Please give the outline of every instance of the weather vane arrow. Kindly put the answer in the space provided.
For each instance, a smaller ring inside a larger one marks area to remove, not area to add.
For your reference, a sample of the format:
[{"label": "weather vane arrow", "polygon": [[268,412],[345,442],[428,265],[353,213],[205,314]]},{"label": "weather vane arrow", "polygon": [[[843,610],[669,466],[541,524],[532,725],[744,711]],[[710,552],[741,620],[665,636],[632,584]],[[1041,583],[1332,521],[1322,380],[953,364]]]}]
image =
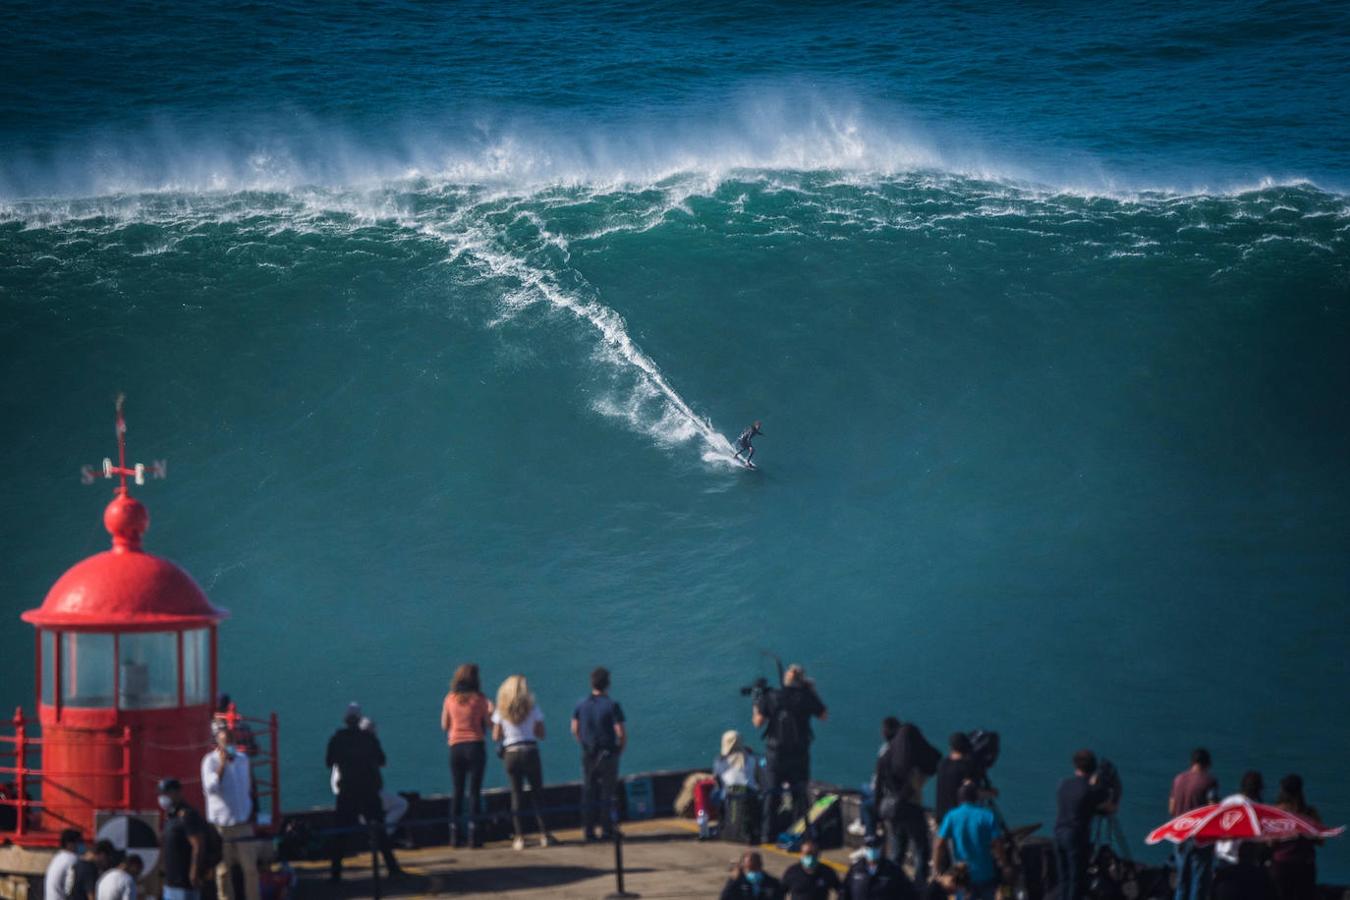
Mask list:
[{"label": "weather vane arrow", "polygon": [[[120,393],[116,399],[116,421],[115,430],[118,446],[118,462],[115,466],[110,458],[104,458],[101,469],[102,478],[109,479],[119,475],[121,480],[119,490],[124,495],[127,490],[127,478],[131,477],[137,485],[144,485],[147,475],[152,479],[160,480],[167,478],[167,459],[153,460],[149,467],[139,462],[129,467],[126,462],[126,424],[123,411],[125,395]],[[81,467],[81,482],[86,485],[94,483],[101,472],[93,466],[87,464]]]}]

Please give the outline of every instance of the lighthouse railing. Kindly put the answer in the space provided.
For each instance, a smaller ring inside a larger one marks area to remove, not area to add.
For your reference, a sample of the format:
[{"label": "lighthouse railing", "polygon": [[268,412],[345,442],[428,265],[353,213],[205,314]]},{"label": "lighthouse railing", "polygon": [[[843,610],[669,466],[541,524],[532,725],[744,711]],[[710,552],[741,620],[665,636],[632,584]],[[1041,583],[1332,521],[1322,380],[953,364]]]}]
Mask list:
[{"label": "lighthouse railing", "polygon": [[[67,789],[66,779],[118,780],[123,808],[131,806],[131,729],[124,726],[114,734],[103,735],[90,742],[82,742],[82,746],[111,745],[119,748],[120,767],[114,769],[64,770],[47,775],[39,765],[29,764],[32,757],[41,757],[43,746],[69,742],[30,736],[22,708],[17,708],[11,722],[13,735],[0,734],[0,786],[13,785],[13,796],[0,789],[0,811],[12,810],[13,824],[0,824],[0,841],[8,840],[20,845],[53,846],[59,843],[59,832],[65,828],[76,828],[87,833],[93,825],[91,806],[89,821],[78,821],[48,806],[44,788],[49,782],[54,790]],[[56,805],[69,807],[68,801]]]}]

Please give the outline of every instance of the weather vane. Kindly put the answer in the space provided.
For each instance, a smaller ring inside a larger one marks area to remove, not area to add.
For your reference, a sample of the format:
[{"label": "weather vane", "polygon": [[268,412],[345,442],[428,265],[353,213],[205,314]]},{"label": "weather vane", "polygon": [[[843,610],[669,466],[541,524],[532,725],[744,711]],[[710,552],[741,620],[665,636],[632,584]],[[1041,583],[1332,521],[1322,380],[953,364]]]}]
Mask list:
[{"label": "weather vane", "polygon": [[[154,460],[149,467],[141,463],[136,463],[129,467],[126,463],[126,426],[123,410],[125,395],[119,393],[116,399],[116,408],[115,430],[118,446],[118,462],[115,466],[110,458],[103,458],[101,473],[104,480],[120,476],[119,492],[123,494],[127,493],[127,478],[131,477],[137,485],[143,485],[147,476],[157,480],[167,478],[167,460]],[[81,480],[83,484],[94,484],[100,471],[93,466],[86,464],[81,467]]]}]

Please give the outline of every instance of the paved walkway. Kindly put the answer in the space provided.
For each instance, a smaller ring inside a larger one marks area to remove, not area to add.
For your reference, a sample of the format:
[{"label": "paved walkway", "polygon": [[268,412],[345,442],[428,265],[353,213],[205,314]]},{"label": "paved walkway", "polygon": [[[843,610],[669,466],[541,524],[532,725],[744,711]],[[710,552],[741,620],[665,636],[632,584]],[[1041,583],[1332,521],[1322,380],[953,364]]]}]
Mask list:
[{"label": "paved walkway", "polygon": [[[579,831],[559,832],[560,844],[547,848],[531,846],[516,852],[506,843],[492,844],[477,850],[436,847],[397,852],[408,876],[393,883],[382,882],[383,897],[489,897],[498,900],[543,900],[547,898],[602,898],[615,891],[613,844],[582,844]],[[687,820],[663,819],[624,825],[625,888],[646,898],[717,898],[742,847],[717,841],[697,842],[695,825]],[[374,892],[368,857],[349,857],[342,884],[329,883],[326,863],[302,863],[300,898],[370,898]],[[766,870],[777,876],[792,862],[793,856],[767,846],[763,851]],[[826,859],[837,867],[847,864],[845,850],[826,853]]]}]

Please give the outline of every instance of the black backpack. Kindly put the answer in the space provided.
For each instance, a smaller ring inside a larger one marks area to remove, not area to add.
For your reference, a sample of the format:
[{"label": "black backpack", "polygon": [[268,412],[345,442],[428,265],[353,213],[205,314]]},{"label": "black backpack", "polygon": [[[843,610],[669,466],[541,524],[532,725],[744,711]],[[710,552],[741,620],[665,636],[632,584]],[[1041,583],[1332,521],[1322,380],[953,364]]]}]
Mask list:
[{"label": "black backpack", "polygon": [[734,786],[727,789],[722,806],[718,836],[723,841],[745,844],[752,843],[757,831],[757,822],[759,815],[758,797],[743,786]]},{"label": "black backpack", "polygon": [[807,716],[798,709],[799,703],[800,689],[783,688],[775,692],[772,701],[773,706],[765,734],[766,742],[771,742],[777,750],[805,750],[809,745],[811,738],[810,725],[806,722]]}]

